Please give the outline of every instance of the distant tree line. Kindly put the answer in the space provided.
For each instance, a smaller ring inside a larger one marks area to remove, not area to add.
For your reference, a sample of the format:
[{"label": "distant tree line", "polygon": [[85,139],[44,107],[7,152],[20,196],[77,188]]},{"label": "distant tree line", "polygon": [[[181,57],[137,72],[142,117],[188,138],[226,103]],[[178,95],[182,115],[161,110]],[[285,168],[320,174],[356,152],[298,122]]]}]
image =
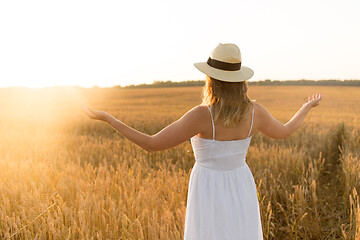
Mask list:
[{"label": "distant tree line", "polygon": [[[287,80],[283,81],[277,80],[267,80],[269,79],[261,81],[248,81],[248,85],[259,86],[360,86],[360,80],[306,80],[305,79],[299,80]],[[155,81],[151,84],[144,84],[123,86],[114,86],[114,88],[131,88],[129,89],[138,88],[156,88],[179,87],[203,86],[204,86],[204,80],[191,80],[179,82],[174,82],[169,80],[167,81]]]},{"label": "distant tree line", "polygon": [[360,86],[360,80],[307,80],[303,79],[301,80],[287,80],[285,81],[273,80],[253,81],[255,82],[248,81],[249,85],[253,85],[266,86],[270,85],[285,86]]},{"label": "distant tree line", "polygon": [[131,88],[129,89],[136,88],[158,88],[177,87],[183,87],[200,86],[204,86],[204,80],[191,80],[179,82],[174,82],[169,80],[167,81],[155,81],[151,84],[144,84],[134,85],[130,85],[123,87],[119,86],[115,86],[115,87],[126,88]]}]

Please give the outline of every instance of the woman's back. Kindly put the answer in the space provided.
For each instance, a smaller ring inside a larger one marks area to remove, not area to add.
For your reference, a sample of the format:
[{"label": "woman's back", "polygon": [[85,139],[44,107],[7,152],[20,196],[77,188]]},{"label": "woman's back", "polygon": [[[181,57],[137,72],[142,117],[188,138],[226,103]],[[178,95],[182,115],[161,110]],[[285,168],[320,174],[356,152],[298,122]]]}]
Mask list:
[{"label": "woman's back", "polygon": [[[256,109],[255,108],[256,103],[253,103],[252,106],[246,114],[245,118],[238,123],[236,127],[225,127],[223,121],[214,122],[214,126],[216,130],[215,133],[215,140],[222,141],[240,140],[246,138],[250,135],[251,136],[253,131],[251,125],[255,116]],[[205,118],[204,123],[209,126],[202,132],[198,134],[199,137],[205,139],[212,139],[213,130],[212,127],[212,121],[213,117],[209,111],[206,106],[201,106],[204,107],[203,114],[209,116]],[[254,110],[254,115],[252,114]],[[250,130],[251,127],[251,132]]]},{"label": "woman's back", "polygon": [[[209,106],[207,106],[210,117],[209,121],[211,122],[211,135],[212,133],[211,139],[206,139],[201,137],[197,135],[191,138],[191,142],[196,160],[199,165],[216,170],[232,170],[242,166],[245,162],[246,155],[251,139],[250,133],[253,125],[254,110],[252,107],[252,111],[249,129],[246,137],[239,139],[220,140],[216,139],[217,134],[219,134],[217,127],[214,123],[212,114]],[[237,132],[233,131],[238,129],[238,127],[231,130],[236,134],[230,134],[233,133],[228,131],[226,132],[224,131],[220,132],[224,137],[227,133],[227,137],[232,136],[230,137],[236,136]]]},{"label": "woman's back", "polygon": [[[262,234],[260,214],[257,198],[256,187],[253,177],[246,163],[245,158],[250,144],[251,138],[250,134],[252,129],[253,124],[254,108],[251,108],[250,121],[250,127],[246,126],[246,117],[243,123],[247,129],[247,134],[244,138],[240,134],[244,131],[239,127],[233,128],[232,132],[225,129],[221,129],[224,131],[218,132],[209,107],[208,108],[210,117],[208,118],[211,123],[211,139],[206,139],[202,138],[197,135],[191,138],[191,141],[196,161],[192,170],[189,181],[188,196],[185,225],[185,239],[205,239],[209,240],[214,239],[262,239]],[[219,140],[215,139],[217,134],[221,134],[220,136],[230,140]],[[240,135],[241,139],[229,139]],[[203,135],[209,134],[207,129]]]}]

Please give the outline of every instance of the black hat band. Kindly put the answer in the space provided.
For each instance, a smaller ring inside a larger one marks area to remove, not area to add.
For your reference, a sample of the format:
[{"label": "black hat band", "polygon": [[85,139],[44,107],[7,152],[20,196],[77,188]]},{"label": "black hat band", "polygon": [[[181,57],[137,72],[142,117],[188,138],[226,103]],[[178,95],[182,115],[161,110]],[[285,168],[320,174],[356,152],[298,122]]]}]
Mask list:
[{"label": "black hat band", "polygon": [[207,64],[212,67],[222,70],[231,71],[237,71],[241,69],[241,62],[239,63],[229,63],[216,60],[209,57]]}]

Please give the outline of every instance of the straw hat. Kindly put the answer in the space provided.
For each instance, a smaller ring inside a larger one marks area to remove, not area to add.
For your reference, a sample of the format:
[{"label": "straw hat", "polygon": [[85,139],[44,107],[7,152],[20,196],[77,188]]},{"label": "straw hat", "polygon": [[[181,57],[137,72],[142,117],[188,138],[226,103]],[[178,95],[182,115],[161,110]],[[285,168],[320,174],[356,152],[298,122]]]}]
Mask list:
[{"label": "straw hat", "polygon": [[194,63],[194,66],[200,71],[209,76],[218,80],[229,82],[240,82],[245,81],[251,78],[254,74],[253,70],[249,67],[241,66],[241,62],[242,62],[240,49],[234,44],[222,44],[220,43],[211,53],[209,58],[207,62]]}]

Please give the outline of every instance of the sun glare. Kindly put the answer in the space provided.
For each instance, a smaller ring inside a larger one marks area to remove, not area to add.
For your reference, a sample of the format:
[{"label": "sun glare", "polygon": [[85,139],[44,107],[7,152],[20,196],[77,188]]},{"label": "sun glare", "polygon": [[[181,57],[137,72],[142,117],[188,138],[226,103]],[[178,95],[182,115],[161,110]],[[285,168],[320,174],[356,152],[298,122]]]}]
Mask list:
[{"label": "sun glare", "polygon": [[25,132],[29,131],[37,131],[48,130],[55,127],[62,127],[63,118],[69,117],[79,111],[79,103],[82,102],[81,89],[72,87],[52,87],[50,88],[42,88],[36,89],[24,88],[8,88],[0,89],[1,98],[6,99],[6,104],[1,107],[2,116],[7,116],[2,120],[12,124],[17,123],[20,129],[26,121],[26,126],[32,126],[24,130]]}]

